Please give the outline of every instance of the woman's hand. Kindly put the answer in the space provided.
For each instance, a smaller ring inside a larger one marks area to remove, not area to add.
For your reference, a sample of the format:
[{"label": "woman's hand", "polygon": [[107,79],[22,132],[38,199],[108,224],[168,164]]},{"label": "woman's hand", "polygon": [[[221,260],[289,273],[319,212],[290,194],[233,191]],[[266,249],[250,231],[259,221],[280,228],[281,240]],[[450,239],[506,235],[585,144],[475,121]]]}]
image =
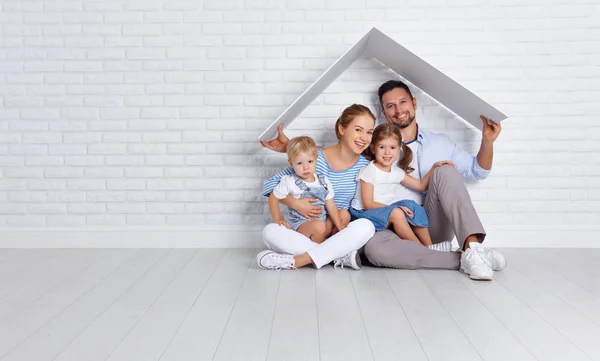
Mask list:
[{"label": "woman's hand", "polygon": [[283,123],[278,126],[278,137],[270,141],[260,141],[260,144],[264,147],[273,150],[277,152],[284,153],[286,152],[289,139],[283,132]]},{"label": "woman's hand", "polygon": [[436,168],[443,165],[450,165],[454,167],[455,167],[455,163],[449,160],[445,160],[443,161],[439,161],[433,164],[432,168]]},{"label": "woman's hand", "polygon": [[288,229],[292,229],[291,228],[290,224],[286,221],[282,219],[280,220],[275,220],[274,222],[278,224],[278,225],[282,225]]},{"label": "woman's hand", "polygon": [[298,212],[299,214],[308,219],[315,219],[321,216],[323,212],[323,208],[320,206],[316,206],[310,203],[319,201],[317,200],[319,199],[311,198],[296,199],[292,205],[292,208]]}]

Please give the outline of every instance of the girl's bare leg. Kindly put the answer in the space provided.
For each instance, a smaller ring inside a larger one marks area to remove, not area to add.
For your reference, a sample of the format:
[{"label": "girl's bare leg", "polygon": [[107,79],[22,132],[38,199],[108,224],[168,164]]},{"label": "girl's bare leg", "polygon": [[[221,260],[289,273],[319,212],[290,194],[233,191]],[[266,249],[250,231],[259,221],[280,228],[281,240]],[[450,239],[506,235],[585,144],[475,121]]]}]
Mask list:
[{"label": "girl's bare leg", "polygon": [[302,234],[309,238],[314,242],[319,244],[323,242],[327,236],[326,229],[326,222],[320,221],[309,221],[304,223],[298,227],[297,231]]},{"label": "girl's bare leg", "polygon": [[401,209],[397,208],[391,212],[388,226],[392,227],[394,231],[401,239],[408,240],[421,244],[417,236],[406,219],[405,213]]},{"label": "girl's bare leg", "polygon": [[417,236],[420,241],[424,246],[428,246],[432,245],[432,241],[427,227],[419,227],[413,226],[412,228],[414,232]]}]

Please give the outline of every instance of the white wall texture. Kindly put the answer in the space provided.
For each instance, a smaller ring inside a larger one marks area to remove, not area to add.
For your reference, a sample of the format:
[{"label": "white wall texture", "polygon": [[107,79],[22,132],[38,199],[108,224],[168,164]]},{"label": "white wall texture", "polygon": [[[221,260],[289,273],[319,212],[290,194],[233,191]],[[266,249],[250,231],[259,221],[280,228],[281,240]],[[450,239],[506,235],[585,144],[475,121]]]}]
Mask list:
[{"label": "white wall texture", "polygon": [[[490,244],[501,246],[599,246],[596,235],[600,228],[600,4],[595,0],[309,0],[100,1],[2,0],[0,8],[0,246],[184,246],[256,246],[260,241],[260,228],[270,220],[265,201],[260,194],[263,181],[286,164],[285,157],[260,148],[256,137],[343,53],[373,25],[508,115],[495,148],[494,168],[488,180],[468,185],[472,198],[489,233]],[[311,134],[322,144],[332,143],[334,122],[343,107],[360,101],[376,109],[374,94],[379,84],[395,75],[374,59],[360,59],[316,100],[289,129],[288,135]],[[415,89],[419,104],[417,118],[421,125],[447,134],[475,154],[481,135],[433,101]]]}]

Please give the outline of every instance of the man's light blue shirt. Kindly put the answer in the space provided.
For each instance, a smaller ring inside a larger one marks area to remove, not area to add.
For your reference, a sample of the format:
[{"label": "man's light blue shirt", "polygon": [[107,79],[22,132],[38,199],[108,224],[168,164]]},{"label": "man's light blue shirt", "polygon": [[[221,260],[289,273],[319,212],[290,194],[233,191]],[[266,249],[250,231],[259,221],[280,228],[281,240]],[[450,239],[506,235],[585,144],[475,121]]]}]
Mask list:
[{"label": "man's light blue shirt", "polygon": [[461,148],[446,135],[428,131],[419,127],[416,141],[419,143],[417,154],[417,158],[421,179],[431,168],[434,163],[439,161],[450,160],[454,162],[459,173],[465,177],[470,179],[481,180],[486,179],[491,170],[484,169],[478,164],[477,159]]}]

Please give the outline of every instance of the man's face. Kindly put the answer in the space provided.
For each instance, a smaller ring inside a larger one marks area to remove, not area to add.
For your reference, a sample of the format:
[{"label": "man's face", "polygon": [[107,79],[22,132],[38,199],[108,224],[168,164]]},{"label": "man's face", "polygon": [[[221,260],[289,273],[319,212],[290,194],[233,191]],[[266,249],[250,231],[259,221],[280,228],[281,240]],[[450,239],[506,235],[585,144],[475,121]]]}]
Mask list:
[{"label": "man's face", "polygon": [[387,92],[383,95],[381,100],[384,113],[387,120],[401,129],[408,127],[413,122],[415,118],[416,98],[411,98],[404,88],[396,88]]}]

